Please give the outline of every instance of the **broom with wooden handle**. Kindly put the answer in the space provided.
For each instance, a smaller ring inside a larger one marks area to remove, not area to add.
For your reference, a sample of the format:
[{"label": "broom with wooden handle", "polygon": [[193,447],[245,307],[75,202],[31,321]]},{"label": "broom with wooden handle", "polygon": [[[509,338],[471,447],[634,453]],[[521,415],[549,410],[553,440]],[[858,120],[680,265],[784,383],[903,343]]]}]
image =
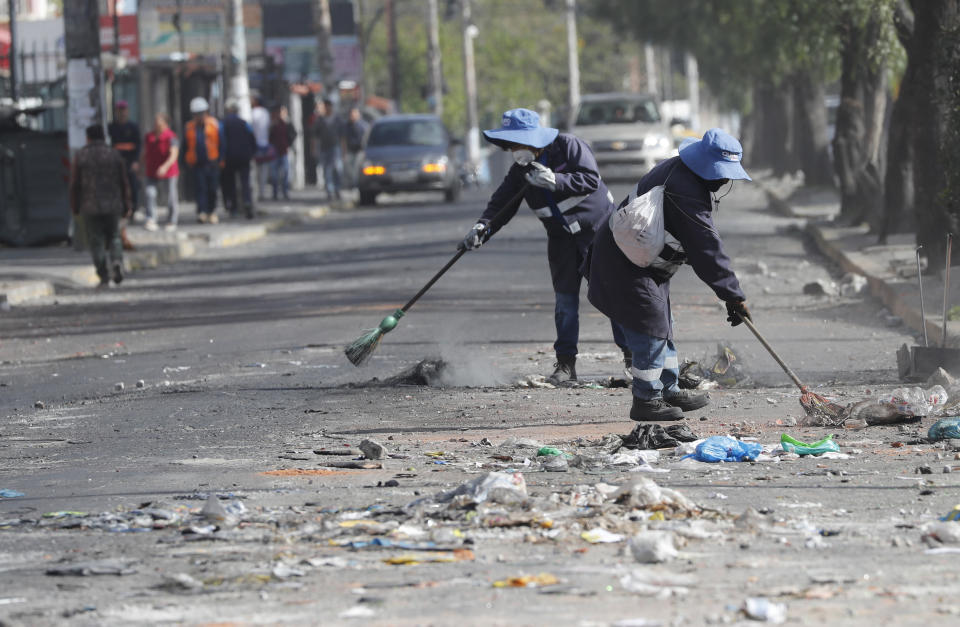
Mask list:
[{"label": "broom with wooden handle", "polygon": [[[458,251],[407,303],[383,319],[376,328],[367,330],[345,348],[345,355],[352,364],[359,367],[369,359],[378,347],[384,335],[397,327],[399,321],[420,298],[462,257],[468,250],[464,248]],[[524,185],[500,210],[490,222],[491,228],[504,218],[508,212],[515,209],[514,205],[520,201],[529,186]]]}]

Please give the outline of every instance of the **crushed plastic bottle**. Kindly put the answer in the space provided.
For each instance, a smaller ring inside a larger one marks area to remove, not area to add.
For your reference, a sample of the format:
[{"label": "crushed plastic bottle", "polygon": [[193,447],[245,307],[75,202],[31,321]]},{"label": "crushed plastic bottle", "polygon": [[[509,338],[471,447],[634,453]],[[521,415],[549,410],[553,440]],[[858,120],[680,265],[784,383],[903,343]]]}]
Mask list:
[{"label": "crushed plastic bottle", "polygon": [[893,405],[903,413],[916,416],[926,416],[933,412],[936,408],[945,405],[949,397],[945,389],[939,385],[935,385],[925,391],[918,387],[906,388],[898,388],[892,391],[886,398],[882,398],[881,401]]}]

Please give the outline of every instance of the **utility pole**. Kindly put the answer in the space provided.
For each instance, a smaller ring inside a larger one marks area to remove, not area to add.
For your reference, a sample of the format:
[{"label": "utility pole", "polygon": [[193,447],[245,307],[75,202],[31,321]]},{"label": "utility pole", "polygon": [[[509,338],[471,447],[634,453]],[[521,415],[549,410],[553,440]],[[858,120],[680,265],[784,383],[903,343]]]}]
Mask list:
[{"label": "utility pole", "polygon": [[477,106],[477,96],[473,40],[479,32],[476,26],[472,23],[471,0],[461,0],[463,39],[463,48],[466,102],[466,122],[467,126],[466,149],[467,160],[472,167],[478,167],[480,146]]},{"label": "utility pole", "polygon": [[440,47],[439,40],[438,0],[428,0],[428,61],[430,76],[430,94],[433,114],[441,117],[443,113],[443,84]]},{"label": "utility pole", "polygon": [[401,88],[399,74],[399,64],[397,44],[396,13],[394,0],[384,0],[385,14],[385,18],[387,22],[388,48],[387,53],[390,84],[390,94],[397,110],[400,111]]},{"label": "utility pole", "polygon": [[646,71],[646,88],[648,93],[656,96],[659,92],[658,87],[657,66],[654,46],[650,43],[644,44],[644,52]]},{"label": "utility pole", "polygon": [[16,66],[18,58],[17,39],[17,25],[16,0],[8,0],[10,45],[8,56],[11,97],[15,108],[17,107],[19,99],[19,90],[17,70]]},{"label": "utility pole", "polygon": [[227,7],[227,49],[229,53],[229,78],[227,84],[227,96],[238,104],[240,117],[247,121],[251,120],[251,108],[247,67],[247,60],[243,13],[243,0],[229,0]]},{"label": "utility pole", "polygon": [[325,89],[324,97],[335,88],[334,79],[334,66],[331,48],[332,24],[329,0],[315,0],[314,7],[314,17],[318,48],[318,66]]},{"label": "utility pole", "polygon": [[688,99],[690,110],[690,126],[692,130],[698,131],[700,124],[699,113],[700,109],[699,98],[699,82],[698,63],[696,57],[691,53],[687,52],[685,56],[685,70],[688,88]]},{"label": "utility pole", "polygon": [[65,31],[64,35],[67,63],[68,143],[72,152],[86,144],[85,130],[88,126],[105,123],[103,103],[103,73],[100,55],[99,0],[72,0],[63,4]]},{"label": "utility pole", "polygon": [[570,128],[574,125],[580,101],[580,79],[577,30],[576,21],[576,0],[566,0],[566,17],[568,60],[568,80],[569,84],[568,99],[567,127]]}]

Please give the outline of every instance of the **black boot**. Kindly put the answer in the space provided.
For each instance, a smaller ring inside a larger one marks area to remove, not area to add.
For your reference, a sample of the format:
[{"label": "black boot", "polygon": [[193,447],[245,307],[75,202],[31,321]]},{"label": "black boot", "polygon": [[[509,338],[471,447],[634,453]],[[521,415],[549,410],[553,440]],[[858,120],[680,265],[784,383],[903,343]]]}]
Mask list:
[{"label": "black boot", "polygon": [[664,395],[664,399],[667,404],[684,412],[693,411],[704,407],[708,405],[710,401],[708,393],[700,393],[688,390],[681,390],[670,395]]},{"label": "black boot", "polygon": [[112,278],[115,284],[119,285],[124,279],[122,265],[119,263],[115,263],[112,268]]},{"label": "black boot", "polygon": [[576,355],[558,355],[556,363],[554,365],[555,370],[546,380],[552,384],[558,386],[568,383],[577,381],[577,376],[575,367],[576,359]]},{"label": "black boot", "polygon": [[679,408],[668,405],[661,398],[650,400],[643,400],[634,396],[632,407],[630,411],[630,418],[635,421],[645,422],[670,421],[674,421],[682,419],[682,412]]}]

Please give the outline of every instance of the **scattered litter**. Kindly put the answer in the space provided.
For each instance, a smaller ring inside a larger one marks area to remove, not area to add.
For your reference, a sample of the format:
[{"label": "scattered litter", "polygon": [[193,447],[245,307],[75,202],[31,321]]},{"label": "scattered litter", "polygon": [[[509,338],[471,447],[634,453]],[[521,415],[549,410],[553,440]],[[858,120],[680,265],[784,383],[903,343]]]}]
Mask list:
[{"label": "scattered litter", "polygon": [[0,606],[26,602],[26,598],[18,597],[5,597],[0,599]]},{"label": "scattered litter", "polygon": [[511,577],[501,580],[494,581],[492,585],[496,588],[540,587],[556,585],[560,582],[557,577],[548,573],[541,573],[537,575],[524,575]]},{"label": "scattered litter", "polygon": [[6,499],[22,497],[26,495],[21,492],[11,489],[0,489],[0,498],[6,498]]},{"label": "scattered litter", "polygon": [[45,409],[45,405],[43,401],[37,400],[34,404],[34,408],[39,409]]},{"label": "scattered litter", "polygon": [[824,279],[819,279],[814,281],[806,283],[803,287],[803,293],[807,295],[818,296],[834,295],[838,293],[838,289],[835,282]]},{"label": "scattered litter", "polygon": [[944,440],[951,440],[960,438],[960,418],[948,418],[941,419],[936,422],[928,429],[927,439],[934,442]]},{"label": "scattered litter", "polygon": [[839,447],[833,439],[832,434],[816,442],[811,443],[807,443],[797,440],[786,434],[781,434],[781,446],[784,451],[791,453],[795,453],[801,456],[805,456],[809,455],[818,456],[828,452],[839,452]]},{"label": "scattered litter", "polygon": [[52,576],[86,576],[109,575],[121,576],[135,573],[137,571],[131,567],[136,562],[132,560],[106,559],[108,560],[78,562],[61,566],[57,566],[46,569],[45,574]]},{"label": "scattered litter", "polygon": [[521,473],[514,473],[490,472],[469,481],[452,490],[437,494],[432,500],[438,503],[447,503],[460,496],[467,497],[471,503],[482,503],[488,501],[505,504],[514,503],[527,499],[526,481]]},{"label": "scattered litter", "polygon": [[690,575],[678,574],[667,572],[659,572],[648,569],[636,569],[620,577],[620,584],[626,590],[635,594],[654,597],[661,600],[688,595],[691,587],[697,584],[696,578]]},{"label": "scattered litter", "polygon": [[178,590],[185,591],[201,590],[205,584],[188,574],[184,573],[177,573],[172,575],[165,575],[162,582],[158,587],[164,589],[174,591]]},{"label": "scattered litter", "polygon": [[369,470],[382,468],[382,463],[374,461],[363,461],[359,460],[347,461],[325,461],[318,462],[323,466],[333,468],[356,469]]},{"label": "scattered litter", "polygon": [[643,424],[635,427],[630,434],[623,436],[623,447],[633,449],[651,449],[674,448],[683,442],[697,441],[698,437],[684,424],[669,425],[665,428],[657,424]]},{"label": "scattered litter", "polygon": [[941,385],[935,385],[925,391],[918,387],[908,388],[897,388],[880,401],[895,407],[905,414],[916,416],[927,416],[937,408],[946,404],[949,396]]},{"label": "scattered litter", "polygon": [[351,619],[370,618],[376,616],[376,611],[373,609],[365,605],[356,605],[338,614],[338,618],[345,619]]},{"label": "scattered litter", "polygon": [[860,294],[868,284],[868,280],[865,276],[855,273],[846,273],[841,279],[839,285],[839,291],[840,295],[845,297]]},{"label": "scattered litter", "polygon": [[787,621],[787,607],[785,604],[775,603],[765,598],[748,598],[745,602],[743,609],[745,616],[752,620],[777,624],[781,624]]},{"label": "scattered litter", "polygon": [[136,388],[141,389],[145,388],[145,381],[142,379],[136,381]]},{"label": "scattered litter", "polygon": [[592,544],[605,543],[616,543],[621,542],[625,539],[624,535],[610,532],[602,528],[598,527],[581,533],[581,538]]},{"label": "scattered litter", "polygon": [[125,384],[122,382],[118,382],[114,384],[114,390],[117,391],[123,391],[125,388]]},{"label": "scattered litter", "polygon": [[628,545],[630,551],[636,561],[642,563],[660,563],[674,560],[679,554],[675,546],[673,533],[666,531],[643,531],[630,538]]},{"label": "scattered litter", "polygon": [[693,453],[683,458],[692,458],[702,462],[714,463],[719,462],[730,462],[753,461],[762,453],[762,445],[754,442],[747,442],[727,436],[711,436],[699,444]]}]

